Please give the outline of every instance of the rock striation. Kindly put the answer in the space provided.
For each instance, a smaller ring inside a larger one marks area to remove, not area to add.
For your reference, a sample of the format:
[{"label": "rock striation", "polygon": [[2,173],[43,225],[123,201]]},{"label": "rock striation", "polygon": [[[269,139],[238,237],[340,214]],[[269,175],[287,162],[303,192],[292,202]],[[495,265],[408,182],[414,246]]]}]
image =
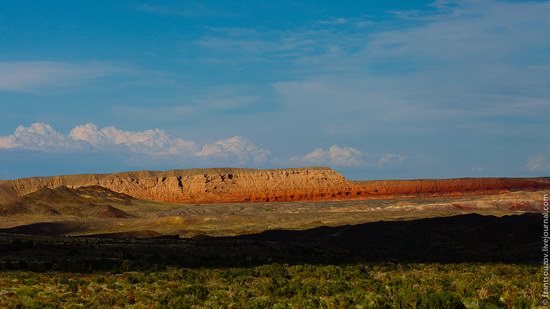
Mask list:
[{"label": "rock striation", "polygon": [[56,188],[62,186],[77,188],[88,186],[99,186],[140,199],[174,203],[205,203],[326,200],[367,199],[396,196],[450,196],[470,193],[481,194],[504,192],[516,190],[541,190],[550,189],[550,178],[471,178],[449,179],[401,180],[357,181],[348,180],[336,171],[326,167],[272,169],[268,170],[233,168],[196,169],[163,171],[141,171],[104,174],[66,175],[62,176],[25,178],[0,182],[0,205],[13,202],[25,195],[43,188]]}]

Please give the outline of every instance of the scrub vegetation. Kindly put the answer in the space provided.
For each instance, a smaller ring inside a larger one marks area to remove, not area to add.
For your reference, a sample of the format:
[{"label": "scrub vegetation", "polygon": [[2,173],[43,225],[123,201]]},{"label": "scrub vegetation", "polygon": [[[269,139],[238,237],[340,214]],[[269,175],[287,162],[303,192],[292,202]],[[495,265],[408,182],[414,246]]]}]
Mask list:
[{"label": "scrub vegetation", "polygon": [[125,270],[124,265],[111,271],[90,273],[5,271],[0,273],[0,308],[90,308],[297,308],[533,308],[540,302],[540,267],[532,265],[462,263],[458,264],[413,264],[374,263],[337,266],[272,264],[253,267],[223,268],[183,268],[173,267],[136,271]]}]

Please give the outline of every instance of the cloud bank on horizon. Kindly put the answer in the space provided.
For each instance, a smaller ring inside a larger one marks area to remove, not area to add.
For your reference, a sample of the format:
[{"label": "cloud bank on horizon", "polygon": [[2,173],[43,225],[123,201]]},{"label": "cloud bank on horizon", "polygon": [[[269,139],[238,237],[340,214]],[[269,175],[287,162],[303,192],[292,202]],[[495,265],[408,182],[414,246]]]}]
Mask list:
[{"label": "cloud bank on horizon", "polygon": [[43,123],[33,123],[29,127],[19,126],[12,135],[0,137],[0,149],[18,149],[57,153],[62,152],[81,152],[85,151],[106,152],[119,152],[131,154],[138,154],[158,158],[167,157],[200,158],[224,158],[229,157],[242,164],[250,162],[260,163],[266,161],[270,151],[260,148],[244,137],[235,136],[207,144],[199,144],[195,142],[171,137],[162,130],[158,129],[153,129],[137,132],[120,130],[112,126],[99,129],[96,125],[90,123],[78,126],[72,129],[67,136],[54,129],[51,125]]},{"label": "cloud bank on horizon", "polygon": [[0,179],[34,175],[150,168],[178,168],[198,166],[236,166],[273,167],[293,165],[329,165],[354,178],[407,178],[509,176],[542,176],[550,174],[550,120],[550,1],[495,0],[439,1],[319,2],[299,3],[284,0],[273,3],[212,1],[118,1],[98,6],[62,0],[55,6],[37,2],[31,9],[22,2],[10,2],[0,12]]},{"label": "cloud bank on horizon", "polygon": [[220,162],[232,165],[259,166],[263,164],[286,166],[290,164],[323,165],[329,165],[337,167],[357,167],[375,164],[381,167],[400,162],[405,159],[403,155],[387,154],[367,159],[366,154],[356,148],[333,145],[327,150],[318,148],[305,155],[284,160],[271,158],[271,151],[258,146],[248,139],[241,136],[228,137],[211,143],[200,143],[173,137],[160,129],[151,129],[143,131],[125,131],[112,126],[100,128],[91,123],[76,126],[66,135],[59,132],[49,124],[41,123],[34,123],[27,127],[23,126],[18,126],[13,134],[6,136],[0,136],[0,149],[23,150],[47,153],[71,153],[77,155],[81,153],[113,153],[125,156],[138,155],[152,160],[161,161],[166,160],[170,161],[177,160],[186,164]]}]

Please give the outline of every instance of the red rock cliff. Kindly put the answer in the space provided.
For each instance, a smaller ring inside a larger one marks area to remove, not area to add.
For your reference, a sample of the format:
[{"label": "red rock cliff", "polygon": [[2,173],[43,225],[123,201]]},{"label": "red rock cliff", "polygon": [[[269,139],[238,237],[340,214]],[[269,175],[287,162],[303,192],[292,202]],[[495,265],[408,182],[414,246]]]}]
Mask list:
[{"label": "red rock cliff", "polygon": [[99,185],[114,191],[127,194],[140,199],[179,203],[243,202],[266,201],[331,200],[346,199],[364,199],[400,195],[453,195],[471,192],[475,193],[504,192],[510,190],[539,190],[550,189],[550,179],[544,178],[473,178],[430,180],[351,181],[329,168],[298,168],[263,170],[231,168],[179,170],[165,171],[144,171],[107,174],[69,175],[63,176],[26,178],[0,182],[0,203],[11,202],[24,195],[45,187],[54,188],[62,185],[73,188],[84,186]]}]

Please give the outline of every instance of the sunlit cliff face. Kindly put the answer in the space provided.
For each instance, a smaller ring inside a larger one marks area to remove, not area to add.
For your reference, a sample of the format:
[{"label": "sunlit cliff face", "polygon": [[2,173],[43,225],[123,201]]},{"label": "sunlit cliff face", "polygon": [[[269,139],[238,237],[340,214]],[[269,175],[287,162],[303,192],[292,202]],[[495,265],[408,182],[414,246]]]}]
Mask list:
[{"label": "sunlit cliff face", "polygon": [[468,194],[480,194],[504,192],[521,189],[528,190],[550,188],[550,179],[479,178],[438,180],[364,181],[349,181],[331,168],[319,168],[297,168],[266,170],[242,169],[237,168],[177,170],[163,172],[157,171],[148,171],[106,174],[76,175],[21,179],[0,183],[0,197],[5,201],[12,201],[23,195],[30,193],[44,187],[54,188],[59,186],[78,187],[96,185],[140,199],[180,203],[251,202],[282,201],[366,199],[396,196],[448,196]]}]

